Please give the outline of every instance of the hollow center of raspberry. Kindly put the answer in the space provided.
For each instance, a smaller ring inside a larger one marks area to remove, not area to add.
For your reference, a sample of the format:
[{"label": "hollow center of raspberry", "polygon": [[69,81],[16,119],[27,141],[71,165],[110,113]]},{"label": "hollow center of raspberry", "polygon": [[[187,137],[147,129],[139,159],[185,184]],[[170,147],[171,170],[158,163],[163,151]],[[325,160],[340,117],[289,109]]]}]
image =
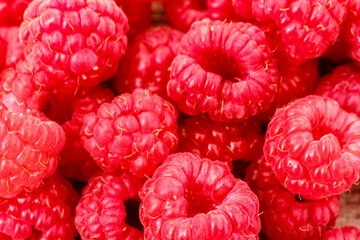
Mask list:
[{"label": "hollow center of raspberry", "polygon": [[188,205],[188,217],[192,217],[200,213],[206,213],[210,211],[215,209],[216,205],[206,196],[204,194],[198,193],[194,193],[190,191],[185,192],[185,197],[187,201]]},{"label": "hollow center of raspberry", "polygon": [[140,221],[139,216],[139,212],[140,202],[136,200],[132,199],[130,199],[124,202],[124,203],[127,215],[125,221],[128,225],[137,229],[140,231],[143,231],[143,226]]},{"label": "hollow center of raspberry", "polygon": [[338,133],[333,130],[335,129],[330,129],[330,126],[320,126],[318,127],[314,127],[312,133],[314,140],[318,141],[319,140],[324,136],[331,133],[332,134],[337,138],[340,144],[340,146],[343,146],[345,144],[344,139],[341,133]]}]

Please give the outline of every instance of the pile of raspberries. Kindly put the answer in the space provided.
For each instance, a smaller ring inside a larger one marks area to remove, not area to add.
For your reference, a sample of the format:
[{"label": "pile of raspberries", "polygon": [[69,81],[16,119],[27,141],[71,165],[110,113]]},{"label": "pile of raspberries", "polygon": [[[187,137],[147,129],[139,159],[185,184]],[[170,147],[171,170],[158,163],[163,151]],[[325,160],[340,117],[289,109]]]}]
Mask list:
[{"label": "pile of raspberries", "polygon": [[[355,190],[360,178],[360,0],[134,0],[0,0],[0,239],[31,240],[144,240],[360,240],[359,226],[340,226],[335,222],[341,212],[340,199],[343,193]],[[164,13],[161,25],[153,11],[160,8]]]}]

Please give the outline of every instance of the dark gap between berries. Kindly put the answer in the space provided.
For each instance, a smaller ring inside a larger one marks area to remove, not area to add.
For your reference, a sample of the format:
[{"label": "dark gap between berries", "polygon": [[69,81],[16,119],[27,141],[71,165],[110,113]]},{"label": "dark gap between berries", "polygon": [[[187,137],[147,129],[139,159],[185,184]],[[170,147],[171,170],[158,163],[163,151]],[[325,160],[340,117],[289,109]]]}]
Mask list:
[{"label": "dark gap between berries", "polygon": [[124,203],[127,215],[125,221],[128,225],[137,229],[142,232],[143,232],[143,226],[140,221],[139,217],[139,213],[140,201],[132,199],[130,199],[124,202]]}]

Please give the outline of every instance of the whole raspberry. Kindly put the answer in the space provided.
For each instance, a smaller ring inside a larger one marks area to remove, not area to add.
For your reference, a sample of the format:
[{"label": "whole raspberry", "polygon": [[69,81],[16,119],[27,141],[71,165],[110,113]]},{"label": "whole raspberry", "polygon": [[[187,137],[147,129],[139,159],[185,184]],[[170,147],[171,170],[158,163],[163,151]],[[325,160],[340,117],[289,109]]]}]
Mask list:
[{"label": "whole raspberry", "polygon": [[36,71],[44,71],[50,74],[51,82],[46,83],[53,87],[57,87],[68,92],[76,92],[79,86],[90,87],[98,85],[101,81],[108,80],[116,71],[118,62],[124,53],[127,45],[127,38],[125,34],[127,30],[128,23],[127,19],[122,10],[118,7],[114,1],[110,0],[79,1],[71,0],[72,1],[62,0],[56,1],[50,0],[34,0],[25,11],[24,15],[25,21],[21,24],[20,31],[21,40],[31,48],[31,53],[35,55],[37,61],[33,61],[36,66]]},{"label": "whole raspberry", "polygon": [[238,22],[234,23],[226,23],[219,21],[211,21],[207,19],[193,24],[189,32],[185,34],[181,41],[179,53],[172,62],[170,80],[167,86],[167,93],[178,105],[181,111],[189,115],[197,115],[202,112],[209,114],[212,120],[228,121],[232,119],[243,120],[255,115],[268,109],[273,101],[279,79],[276,63],[271,53],[264,33],[257,27],[251,24]]},{"label": "whole raspberry", "polygon": [[340,228],[335,228],[325,233],[323,240],[353,240],[360,239],[360,231],[357,227],[353,226],[344,226]]},{"label": "whole raspberry", "polygon": [[349,56],[353,59],[359,63],[360,61],[360,0],[354,0],[350,1],[348,12],[348,16],[346,20],[343,25],[344,38],[347,44],[348,52]]},{"label": "whole raspberry", "polygon": [[127,216],[126,201],[133,200],[140,202],[138,194],[143,184],[142,180],[126,173],[110,173],[100,172],[91,178],[82,192],[82,196],[76,208],[76,214],[75,221],[76,227],[82,240],[101,240],[110,239],[133,240],[139,240],[144,239],[143,233],[138,230],[127,223]]},{"label": "whole raspberry", "polygon": [[360,127],[360,119],[355,114],[351,114],[342,109],[334,99],[311,95],[295,101],[288,106],[278,110],[275,114],[268,126],[265,138],[264,153],[266,159],[270,164],[281,185],[293,193],[298,194],[307,199],[319,199],[324,198],[342,193],[350,189],[351,185],[359,179],[360,171],[360,139],[359,135]]},{"label": "whole raspberry", "polygon": [[258,234],[260,230],[260,219],[258,215],[259,205],[257,197],[243,181],[234,177],[226,164],[218,161],[212,161],[206,158],[202,159],[190,153],[178,153],[169,156],[165,161],[154,173],[151,179],[146,181],[140,193],[141,202],[140,207],[140,219],[144,226],[144,239],[156,239],[160,240],[171,239],[175,240],[186,239],[193,240],[197,239],[201,240],[210,239],[216,240],[225,239],[258,239]]},{"label": "whole raspberry", "polygon": [[250,161],[261,157],[264,138],[260,124],[254,120],[250,120],[239,123],[230,123],[214,122],[203,116],[196,116],[183,119],[179,124],[179,128],[180,142],[178,152],[189,152],[197,154],[202,158],[206,157],[212,160],[219,160],[225,162],[231,167],[233,161],[237,160]]},{"label": "whole raspberry", "polygon": [[351,65],[342,65],[333,70],[333,72],[329,74],[322,78],[316,90],[315,94],[332,98],[336,100],[342,108],[349,112],[355,113],[360,117],[360,108],[359,104],[360,100],[360,72],[355,66]]},{"label": "whole raspberry", "polygon": [[6,55],[5,66],[10,67],[15,67],[18,62],[24,58],[24,55],[25,47],[21,42],[20,44],[19,35],[19,27],[15,26],[11,27],[0,27],[0,38],[3,38],[7,43]]},{"label": "whole raspberry", "polygon": [[33,239],[54,240],[52,239],[73,240],[75,237],[74,212],[79,196],[77,192],[72,187],[71,183],[56,175],[54,175],[44,181],[41,187],[30,193],[22,193],[17,197],[10,199],[2,199],[0,206],[0,232],[14,240]]},{"label": "whole raspberry", "polygon": [[60,159],[58,168],[58,172],[64,177],[74,179],[81,181],[86,181],[99,170],[99,168],[90,155],[81,144],[80,132],[84,121],[84,117],[87,113],[96,112],[101,104],[111,101],[115,96],[110,89],[102,86],[98,86],[94,88],[83,90],[76,95],[73,104],[72,102],[73,107],[72,118],[64,123],[62,126],[66,135],[66,141],[64,147],[60,153]]},{"label": "whole raspberry", "polygon": [[131,94],[123,94],[118,96],[110,103],[105,103],[101,105],[97,111],[86,115],[84,119],[84,124],[81,131],[81,135],[85,148],[92,156],[97,164],[106,171],[114,171],[119,168],[129,171],[142,178],[151,175],[156,168],[158,164],[162,163],[170,153],[175,151],[178,144],[177,127],[177,111],[171,104],[160,97],[151,93],[147,90],[137,89]]},{"label": "whole raspberry", "polygon": [[245,179],[246,181],[259,198],[260,204],[260,211],[264,212],[261,216],[262,224],[262,229],[267,235],[270,240],[278,240],[301,239],[307,240],[320,239],[324,234],[328,230],[335,224],[336,219],[339,214],[340,206],[339,196],[333,196],[325,199],[317,200],[304,200],[283,188],[278,181],[272,171],[270,164],[263,158],[252,162],[246,173]]},{"label": "whole raspberry", "polygon": [[137,88],[146,88],[162,97],[166,97],[166,85],[169,79],[169,69],[173,60],[178,52],[181,38],[184,34],[181,32],[166,26],[161,26],[155,28],[149,29],[137,36],[133,44],[129,48],[125,56],[120,63],[118,72],[113,81],[116,92],[121,93],[131,92]]},{"label": "whole raspberry", "polygon": [[180,0],[176,1],[170,0],[164,0],[163,3],[164,9],[168,19],[170,25],[184,32],[187,32],[195,21],[199,21],[203,19],[208,18],[212,20],[227,20],[231,19],[233,12],[232,4],[231,0]]},{"label": "whole raspberry", "polygon": [[23,14],[25,10],[29,4],[32,0],[2,0],[0,3],[0,17],[1,15],[0,22],[0,26],[3,25],[11,26],[12,25],[18,25],[22,22],[23,18]]}]

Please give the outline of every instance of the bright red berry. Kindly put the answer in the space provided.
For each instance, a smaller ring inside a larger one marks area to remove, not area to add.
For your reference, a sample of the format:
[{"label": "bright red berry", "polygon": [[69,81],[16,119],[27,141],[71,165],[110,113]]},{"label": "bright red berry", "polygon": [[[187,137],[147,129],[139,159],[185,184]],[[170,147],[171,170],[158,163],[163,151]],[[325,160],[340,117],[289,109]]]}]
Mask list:
[{"label": "bright red berry", "polygon": [[24,55],[25,47],[21,42],[20,44],[19,35],[19,28],[18,26],[14,26],[12,27],[0,27],[0,38],[3,38],[6,42],[7,47],[6,48],[6,55],[5,53],[6,58],[5,63],[4,61],[6,67],[15,67],[18,62],[24,58]]},{"label": "bright red berry", "polygon": [[349,2],[348,16],[346,20],[343,25],[344,38],[347,44],[348,52],[349,56],[353,59],[359,63],[360,61],[360,0],[353,0]]},{"label": "bright red berry", "polygon": [[340,228],[336,228],[332,229],[325,233],[323,240],[353,240],[360,239],[360,231],[357,227],[353,226],[344,226]]}]

